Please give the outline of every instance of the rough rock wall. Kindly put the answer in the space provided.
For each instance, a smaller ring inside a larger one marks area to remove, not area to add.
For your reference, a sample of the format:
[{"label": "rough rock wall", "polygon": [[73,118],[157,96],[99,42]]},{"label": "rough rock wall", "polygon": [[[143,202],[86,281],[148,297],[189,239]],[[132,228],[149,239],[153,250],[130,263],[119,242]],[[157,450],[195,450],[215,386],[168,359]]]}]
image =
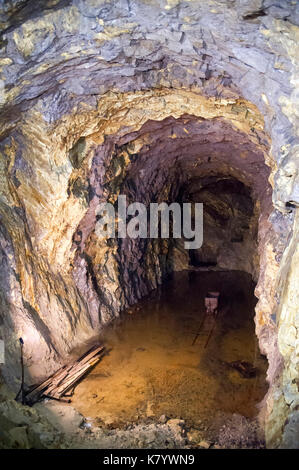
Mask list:
[{"label": "rough rock wall", "polygon": [[282,256],[275,279],[275,297],[277,305],[273,306],[273,314],[277,325],[270,341],[277,342],[276,349],[281,356],[280,360],[276,360],[276,367],[273,371],[276,377],[271,377],[272,386],[266,399],[269,417],[266,421],[266,433],[270,447],[294,448],[298,449],[299,435],[299,382],[298,378],[299,372],[299,354],[298,347],[299,343],[298,330],[298,257],[298,212],[293,223],[293,232],[287,247]]},{"label": "rough rock wall", "polygon": [[[298,96],[296,78],[298,60],[298,5],[291,1],[155,1],[74,1],[53,2],[11,1],[2,6],[2,32],[0,42],[1,92],[1,200],[1,325],[7,346],[7,377],[14,378],[18,336],[25,336],[25,350],[29,375],[34,379],[54,369],[74,347],[92,336],[100,325],[110,320],[121,309],[122,297],[118,289],[118,263],[113,253],[107,257],[107,245],[99,246],[87,229],[89,251],[78,256],[78,247],[82,241],[78,232],[79,223],[91,228],[95,191],[99,198],[108,196],[102,185],[107,173],[120,171],[110,166],[117,140],[139,130],[149,120],[160,121],[169,117],[179,118],[186,113],[205,120],[224,119],[236,130],[245,133],[263,155],[272,172],[274,210],[269,220],[266,210],[261,210],[259,225],[260,276],[257,291],[258,299],[256,322],[261,348],[269,357],[269,381],[273,385],[267,397],[268,415],[272,409],[282,410],[278,420],[281,428],[288,412],[288,399],[283,393],[278,400],[274,385],[281,391],[281,381],[297,380],[295,368],[287,365],[282,379],[283,357],[286,365],[294,362],[295,336],[291,337],[291,352],[285,348],[281,338],[290,322],[296,328],[296,317],[285,313],[282,306],[289,293],[285,286],[277,293],[276,285],[295,285],[295,268],[284,252],[287,246],[297,249],[295,241],[297,223],[287,211],[295,211],[298,204]],[[292,295],[287,303],[287,311],[295,311],[296,299]],[[272,139],[272,148],[268,151],[266,133]],[[105,296],[97,288],[105,280]],[[125,155],[122,160],[125,167],[129,162]],[[279,446],[281,432],[274,443]],[[274,442],[269,431],[269,446]],[[216,138],[212,132],[207,141]]]}]

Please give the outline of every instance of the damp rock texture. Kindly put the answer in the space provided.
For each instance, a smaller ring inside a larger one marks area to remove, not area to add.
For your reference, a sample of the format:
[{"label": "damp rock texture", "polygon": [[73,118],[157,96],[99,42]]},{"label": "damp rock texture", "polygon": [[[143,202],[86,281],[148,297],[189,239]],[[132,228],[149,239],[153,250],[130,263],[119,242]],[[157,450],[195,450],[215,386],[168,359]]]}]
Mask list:
[{"label": "damp rock texture", "polygon": [[[0,148],[0,334],[5,341],[6,361],[1,371],[12,387],[17,388],[20,380],[18,338],[23,336],[27,385],[45,377],[65,362],[75,349],[89,341],[122,310],[155,288],[171,271],[212,262],[225,269],[240,269],[250,273],[257,282],[256,330],[262,351],[269,359],[269,391],[262,405],[268,447],[295,446],[299,404],[298,297],[298,219],[296,213],[299,202],[298,164],[298,79],[299,7],[296,1],[162,0],[103,0],[13,1],[1,2],[0,68],[1,138]],[[207,208],[205,215],[206,236],[203,248],[191,256],[180,244],[169,240],[127,239],[100,240],[96,235],[97,207],[103,201],[115,202],[119,193],[139,202],[203,201]]]},{"label": "damp rock texture", "polygon": [[15,395],[0,379],[0,449],[8,449],[6,448],[20,449],[39,448],[37,449],[58,448],[62,447],[62,434],[47,418],[44,414],[35,409],[25,406],[15,401]]}]

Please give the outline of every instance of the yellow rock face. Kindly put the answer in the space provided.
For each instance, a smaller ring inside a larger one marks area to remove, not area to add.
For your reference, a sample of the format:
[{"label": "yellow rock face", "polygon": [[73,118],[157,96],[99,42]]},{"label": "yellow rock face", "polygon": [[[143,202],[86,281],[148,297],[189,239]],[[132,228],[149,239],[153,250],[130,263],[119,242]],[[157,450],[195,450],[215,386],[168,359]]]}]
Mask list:
[{"label": "yellow rock face", "polygon": [[[170,90],[166,89],[124,94],[109,93],[99,101],[97,111],[67,116],[53,126],[46,125],[38,111],[31,111],[21,129],[27,145],[22,154],[25,161],[32,167],[34,177],[29,180],[18,170],[16,175],[21,184],[15,191],[25,206],[28,221],[34,232],[33,246],[37,251],[45,256],[54,268],[58,266],[60,270],[67,270],[72,258],[71,247],[73,233],[87,209],[86,202],[79,198],[69,197],[67,191],[70,181],[76,178],[85,178],[93,156],[95,145],[103,144],[105,136],[125,132],[121,129],[132,132],[140,129],[143,124],[149,120],[162,120],[170,116],[177,118],[185,114],[189,114],[206,119],[222,118],[232,123],[234,127],[246,133],[255,144],[261,146],[258,142],[258,133],[263,131],[263,120],[256,107],[244,100],[231,100],[207,98],[201,95],[183,90]],[[81,135],[86,136],[87,150],[82,167],[77,170],[73,169],[67,153]],[[267,164],[275,165],[262,146]],[[14,149],[7,149],[7,153],[12,154]],[[10,165],[13,165],[13,155],[12,159]]]}]

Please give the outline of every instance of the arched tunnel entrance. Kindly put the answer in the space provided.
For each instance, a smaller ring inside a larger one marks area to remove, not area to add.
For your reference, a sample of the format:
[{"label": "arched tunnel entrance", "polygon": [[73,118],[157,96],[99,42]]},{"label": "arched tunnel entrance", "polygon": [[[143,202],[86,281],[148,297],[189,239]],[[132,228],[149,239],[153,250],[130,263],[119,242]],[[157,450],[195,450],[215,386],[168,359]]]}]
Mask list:
[{"label": "arched tunnel entrance", "polygon": [[[122,305],[120,317],[103,331],[101,340],[110,352],[82,384],[78,386],[72,399],[75,407],[91,419],[113,427],[170,419],[182,419],[192,431],[213,441],[220,439],[223,446],[263,446],[263,433],[257,432],[258,405],[267,393],[266,377],[267,361],[259,350],[254,321],[256,300],[254,290],[259,274],[258,236],[259,224],[267,215],[271,206],[271,187],[268,181],[270,170],[265,163],[263,150],[245,134],[223,118],[203,119],[187,114],[179,118],[168,117],[161,121],[147,121],[137,132],[108,137],[98,150],[92,165],[89,191],[96,195],[99,176],[100,155],[110,155],[101,184],[106,190],[99,198],[114,204],[117,212],[117,197],[125,194],[128,203],[141,202],[147,207],[152,203],[203,203],[203,246],[193,250],[185,249],[183,238],[110,238],[95,242],[95,234],[90,235],[90,212],[83,218],[74,237],[74,247],[77,251],[77,266],[84,260],[94,260],[100,248],[105,254],[105,264],[93,272],[93,280],[103,300],[107,294],[107,283],[113,283],[113,261],[117,267],[119,283],[114,295]],[[204,299],[209,291],[219,291],[219,317],[205,317]],[[243,428],[243,433],[222,432],[229,420],[236,429]],[[267,137],[261,134],[259,138],[267,147]]]},{"label": "arched tunnel entrance", "polygon": [[[26,141],[26,151],[12,163],[9,183],[22,202],[23,211],[14,212],[13,219],[7,207],[3,210],[10,232],[3,235],[6,246],[13,242],[19,248],[13,272],[19,272],[16,305],[25,315],[11,315],[4,317],[5,325],[14,320],[16,334],[24,339],[25,381],[29,386],[49,376],[57,367],[77,358],[95,341],[105,345],[108,354],[75,390],[72,399],[73,410],[82,412],[85,421],[99,429],[125,430],[128,426],[158,426],[161,446],[182,446],[193,439],[192,434],[225,447],[238,446],[264,446],[264,405],[259,406],[279,365],[272,323],[264,318],[270,301],[262,289],[273,282],[267,266],[273,257],[272,245],[277,239],[277,258],[284,244],[273,229],[271,176],[273,162],[269,155],[270,141],[264,129],[263,119],[255,106],[244,100],[220,100],[185,91],[158,90],[150,93],[128,93],[117,96],[108,94],[101,102],[101,119],[97,112],[84,114],[46,130],[42,128],[37,115],[31,115],[16,136],[21,141],[29,130],[38,125],[41,130]],[[120,195],[125,196],[128,204],[139,202],[147,208],[153,203],[203,204],[203,244],[199,249],[187,250],[183,238],[99,237],[96,228],[99,221],[98,205],[109,203],[115,208],[116,222],[119,218],[117,201]],[[220,292],[217,322],[208,317],[197,335],[205,313],[204,300],[208,291]],[[14,384],[13,372],[19,376],[15,358],[18,352],[12,343],[4,370],[8,381]],[[175,437],[164,430],[173,424],[183,431],[182,421],[190,432],[187,442],[181,432]],[[30,179],[26,178],[29,162],[37,151],[35,166],[30,169],[36,176]],[[58,404],[46,404],[51,421]],[[50,179],[52,184],[50,193],[41,189]]]},{"label": "arched tunnel entrance", "polygon": [[[270,214],[272,189],[268,181],[270,170],[265,163],[265,154],[268,143],[266,135],[260,132],[259,141],[255,142],[244,132],[238,130],[223,118],[204,119],[189,115],[178,118],[168,117],[161,121],[148,121],[136,132],[119,136],[110,136],[97,150],[97,155],[93,160],[88,190],[91,195],[91,203],[73,238],[73,248],[76,252],[75,264],[78,277],[82,268],[82,260],[99,260],[99,253],[105,253],[106,264],[112,268],[98,265],[93,274],[98,290],[108,280],[113,279],[113,263],[117,264],[117,276],[122,281],[113,301],[118,300],[121,308],[131,305],[159,285],[171,272],[208,265],[223,269],[244,271],[252,275],[254,282],[258,279],[259,267],[258,244],[258,225]],[[93,230],[96,223],[95,208],[99,201],[112,202],[117,210],[117,198],[120,194],[126,196],[128,203],[141,202],[147,207],[152,203],[203,203],[203,244],[199,250],[186,250],[182,239],[127,238],[123,239],[97,240]],[[99,173],[103,163],[105,159],[105,175]],[[103,300],[108,289],[103,288],[102,295]],[[76,190],[72,185],[70,191]],[[78,178],[75,182],[78,187]]]}]

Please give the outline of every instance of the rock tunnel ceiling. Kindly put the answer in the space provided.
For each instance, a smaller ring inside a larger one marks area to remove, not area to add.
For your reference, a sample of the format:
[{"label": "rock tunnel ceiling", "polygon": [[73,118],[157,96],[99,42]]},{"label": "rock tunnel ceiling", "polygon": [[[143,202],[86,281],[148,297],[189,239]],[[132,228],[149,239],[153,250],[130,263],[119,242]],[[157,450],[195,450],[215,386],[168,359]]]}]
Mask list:
[{"label": "rock tunnel ceiling", "polygon": [[[257,222],[253,216],[253,203],[250,195],[251,191],[256,203],[263,208],[264,218],[269,212],[271,201],[271,188],[268,182],[269,168],[265,165],[263,151],[267,148],[265,136],[263,144],[256,144],[247,139],[245,134],[233,128],[227,121],[216,118],[212,120],[197,119],[185,114],[181,119],[167,118],[162,121],[147,121],[139,131],[117,138],[113,137],[96,150],[97,155],[93,161],[88,185],[88,193],[91,198],[89,208],[79,225],[73,240],[73,249],[78,248],[75,263],[77,267],[76,276],[82,286],[82,267],[91,269],[97,280],[97,290],[112,278],[119,291],[114,297],[114,302],[119,301],[118,309],[144,295],[161,282],[173,264],[180,263],[181,269],[188,268],[188,253],[182,254],[174,246],[175,254],[166,241],[155,246],[156,242],[140,240],[128,240],[115,242],[113,246],[96,240],[94,229],[96,221],[96,213],[95,209],[102,199],[114,202],[119,193],[127,195],[129,201],[140,201],[148,206],[150,202],[156,202],[184,200],[197,200],[206,202],[205,213],[211,217],[205,220],[205,235],[208,245],[199,255],[205,250],[222,251],[222,267],[233,268],[232,243],[243,240],[242,226],[249,228],[250,223],[252,232],[257,232]],[[234,267],[250,272],[256,279],[258,270],[257,260],[251,260],[248,251],[254,252],[256,233],[252,234],[244,245],[245,252],[238,244],[239,258]],[[102,156],[109,147],[109,161],[104,179],[99,179],[99,171],[103,164]],[[227,226],[234,219],[235,224],[232,228],[226,255],[222,248]],[[219,234],[215,235],[215,214],[218,209]],[[223,198],[225,193],[229,194],[226,207]],[[107,294],[107,288],[103,287],[102,300]],[[84,181],[80,185],[76,179],[76,187],[84,188]],[[124,282],[119,286],[119,276]],[[93,317],[97,317],[98,305]],[[153,252],[160,253],[155,258]],[[111,297],[106,303],[111,305]],[[242,215],[236,216],[239,209]],[[233,206],[236,214],[232,216]],[[121,287],[133,283],[133,286]],[[174,259],[178,255],[181,260]],[[216,185],[213,190],[213,180]]]},{"label": "rock tunnel ceiling", "polygon": [[[256,330],[261,351],[267,355],[269,391],[263,402],[268,446],[291,445],[298,434],[298,320],[296,316],[299,296],[296,292],[298,224],[298,91],[296,79],[298,71],[298,5],[294,2],[247,1],[161,2],[130,1],[98,2],[77,0],[64,2],[11,2],[1,5],[0,73],[1,129],[0,233],[1,261],[0,285],[1,293],[0,330],[6,346],[6,362],[2,372],[11,387],[17,387],[20,378],[17,340],[20,335],[31,339],[25,343],[26,380],[32,382],[48,375],[65,362],[73,349],[93,337],[96,331],[159,284],[168,272],[207,262],[217,263],[223,269],[240,269],[251,274],[257,282]],[[129,240],[109,242],[98,240],[94,232],[97,203],[108,200],[114,202],[120,192],[147,204],[152,201],[202,200],[207,207],[204,220],[210,242],[191,259],[178,244],[169,245],[163,240]]]}]

